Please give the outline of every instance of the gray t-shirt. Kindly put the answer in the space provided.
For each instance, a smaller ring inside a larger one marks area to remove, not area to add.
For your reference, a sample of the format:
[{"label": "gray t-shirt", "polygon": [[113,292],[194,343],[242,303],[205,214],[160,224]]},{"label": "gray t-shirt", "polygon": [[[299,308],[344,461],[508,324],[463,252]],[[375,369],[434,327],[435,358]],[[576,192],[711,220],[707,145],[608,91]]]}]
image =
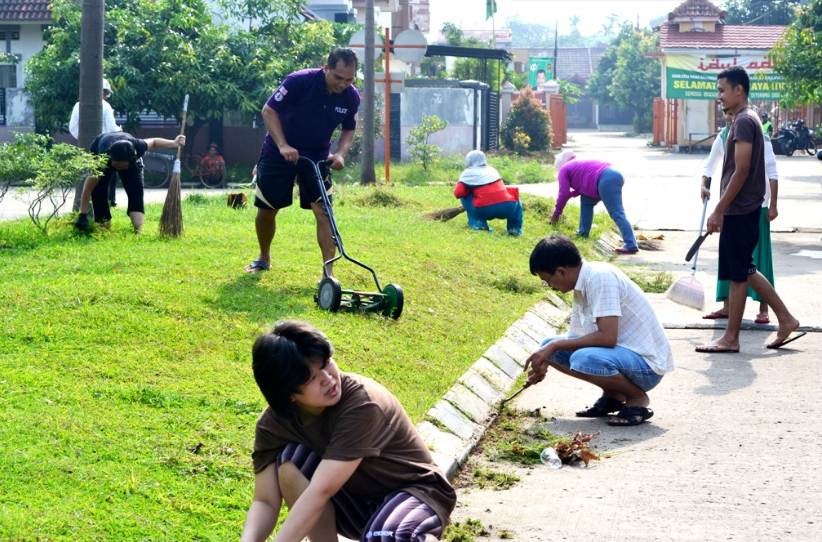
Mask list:
[{"label": "gray t-shirt", "polygon": [[735,157],[735,146],[738,141],[752,144],[751,160],[748,177],[736,197],[725,212],[724,215],[744,215],[760,209],[765,196],[766,174],[764,155],[764,136],[759,118],[746,106],[736,114],[726,142],[725,154],[723,162],[720,193],[724,194],[736,168]]}]

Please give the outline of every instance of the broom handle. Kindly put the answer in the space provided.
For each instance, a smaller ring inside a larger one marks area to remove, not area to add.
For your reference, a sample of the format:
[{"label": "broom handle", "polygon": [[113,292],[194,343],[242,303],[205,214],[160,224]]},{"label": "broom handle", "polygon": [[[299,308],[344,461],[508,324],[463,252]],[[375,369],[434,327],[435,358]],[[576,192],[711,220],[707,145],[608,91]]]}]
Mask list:
[{"label": "broom handle", "polygon": [[[190,95],[186,94],[184,99],[182,119],[180,131],[180,135],[184,135],[185,131],[185,128],[187,120],[187,113],[189,100],[189,96]],[[178,145],[177,153],[176,157],[178,161],[181,159],[182,147]]]},{"label": "broom handle", "polygon": [[[699,236],[701,237],[703,233],[706,215],[708,200],[708,198],[704,198],[703,203],[703,209],[700,224]],[[696,274],[696,271],[699,251],[698,249],[694,256],[693,264],[691,268],[692,276]],[[706,183],[706,188],[710,189],[711,179],[709,176]]]}]

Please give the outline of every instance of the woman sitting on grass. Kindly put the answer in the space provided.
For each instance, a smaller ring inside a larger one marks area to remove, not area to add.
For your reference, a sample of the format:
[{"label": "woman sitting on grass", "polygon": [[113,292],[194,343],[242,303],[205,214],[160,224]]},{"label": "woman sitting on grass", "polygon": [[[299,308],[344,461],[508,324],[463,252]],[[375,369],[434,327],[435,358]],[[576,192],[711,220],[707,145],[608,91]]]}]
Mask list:
[{"label": "woman sitting on grass", "polygon": [[384,540],[418,542],[437,540],[446,525],[456,500],[455,492],[433,461],[429,451],[396,398],[378,383],[356,374],[340,372],[332,357],[332,345],[323,333],[305,322],[287,321],[277,324],[271,332],[257,338],[253,348],[253,370],[256,381],[269,406],[258,419],[252,460],[256,474],[254,495],[242,536],[242,541],[265,541],[274,528],[284,498],[290,512],[274,540],[300,542],[306,535],[312,542],[337,540],[337,533],[351,539],[376,542]]},{"label": "woman sitting on grass", "polygon": [[507,219],[507,230],[510,235],[520,236],[522,232],[523,210],[519,197],[519,190],[514,187],[506,187],[497,170],[487,164],[486,157],[482,151],[472,150],[466,156],[466,169],[462,172],[453,194],[460,200],[467,213],[469,229],[492,231],[486,220],[493,219]]}]

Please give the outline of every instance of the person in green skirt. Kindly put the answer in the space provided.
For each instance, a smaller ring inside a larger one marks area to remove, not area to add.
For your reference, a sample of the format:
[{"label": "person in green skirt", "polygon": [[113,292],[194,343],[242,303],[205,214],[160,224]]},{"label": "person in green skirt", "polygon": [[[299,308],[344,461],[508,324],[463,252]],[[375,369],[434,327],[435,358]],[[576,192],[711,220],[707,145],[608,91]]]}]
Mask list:
[{"label": "person in green skirt", "polygon": [[[770,223],[778,216],[777,205],[778,179],[775,157],[769,135],[765,133],[764,157],[766,173],[768,178],[759,223],[759,240],[753,254],[753,261],[760,272],[774,285],[774,278],[770,232]],[[728,122],[716,138],[704,167],[702,178],[701,198],[710,198],[710,190],[707,186],[708,180],[713,176],[717,163],[721,164],[724,158],[728,132],[733,120],[733,114],[727,112],[726,117]],[[703,316],[704,319],[728,319],[729,280],[717,280],[716,300],[723,303],[722,307]],[[759,303],[759,310],[755,320],[757,324],[770,324],[768,304],[749,286],[746,295]]]}]

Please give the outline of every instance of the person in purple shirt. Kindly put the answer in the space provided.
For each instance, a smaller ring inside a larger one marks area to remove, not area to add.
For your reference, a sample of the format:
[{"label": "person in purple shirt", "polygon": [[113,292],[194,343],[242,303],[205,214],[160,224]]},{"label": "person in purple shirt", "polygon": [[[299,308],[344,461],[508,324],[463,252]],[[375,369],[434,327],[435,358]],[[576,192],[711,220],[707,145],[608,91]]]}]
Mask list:
[{"label": "person in purple shirt", "polygon": [[[356,88],[352,85],[357,70],[357,58],[351,49],[338,48],[331,52],[324,67],[297,71],[288,75],[263,107],[262,114],[267,130],[257,166],[257,186],[254,205],[258,208],[255,224],[260,251],[258,257],[245,268],[246,272],[254,273],[270,269],[271,262],[270,247],[275,236],[277,210],[291,206],[294,180],[300,185],[300,208],[312,210],[316,219],[317,239],[325,262],[334,257],[336,250],[328,218],[322,206],[320,190],[314,177],[314,170],[304,162],[297,162],[301,155],[316,161],[328,160],[331,169],[340,170],[346,165],[344,158],[353,142],[360,97]],[[339,125],[343,130],[335,153],[330,153],[332,134]],[[330,179],[325,168],[326,186],[330,189]],[[328,272],[332,273],[332,266],[328,265]]]},{"label": "person in purple shirt", "polygon": [[626,216],[622,201],[622,188],[624,181],[622,175],[607,163],[594,160],[575,160],[576,156],[572,151],[564,151],[557,156],[555,163],[558,174],[559,190],[554,211],[551,220],[551,224],[557,224],[568,201],[572,197],[581,196],[580,220],[577,235],[584,237],[588,237],[592,224],[595,205],[601,200],[604,204],[610,216],[616,224],[623,238],[624,246],[614,250],[619,254],[634,254],[638,252],[638,247],[632,227]]}]

